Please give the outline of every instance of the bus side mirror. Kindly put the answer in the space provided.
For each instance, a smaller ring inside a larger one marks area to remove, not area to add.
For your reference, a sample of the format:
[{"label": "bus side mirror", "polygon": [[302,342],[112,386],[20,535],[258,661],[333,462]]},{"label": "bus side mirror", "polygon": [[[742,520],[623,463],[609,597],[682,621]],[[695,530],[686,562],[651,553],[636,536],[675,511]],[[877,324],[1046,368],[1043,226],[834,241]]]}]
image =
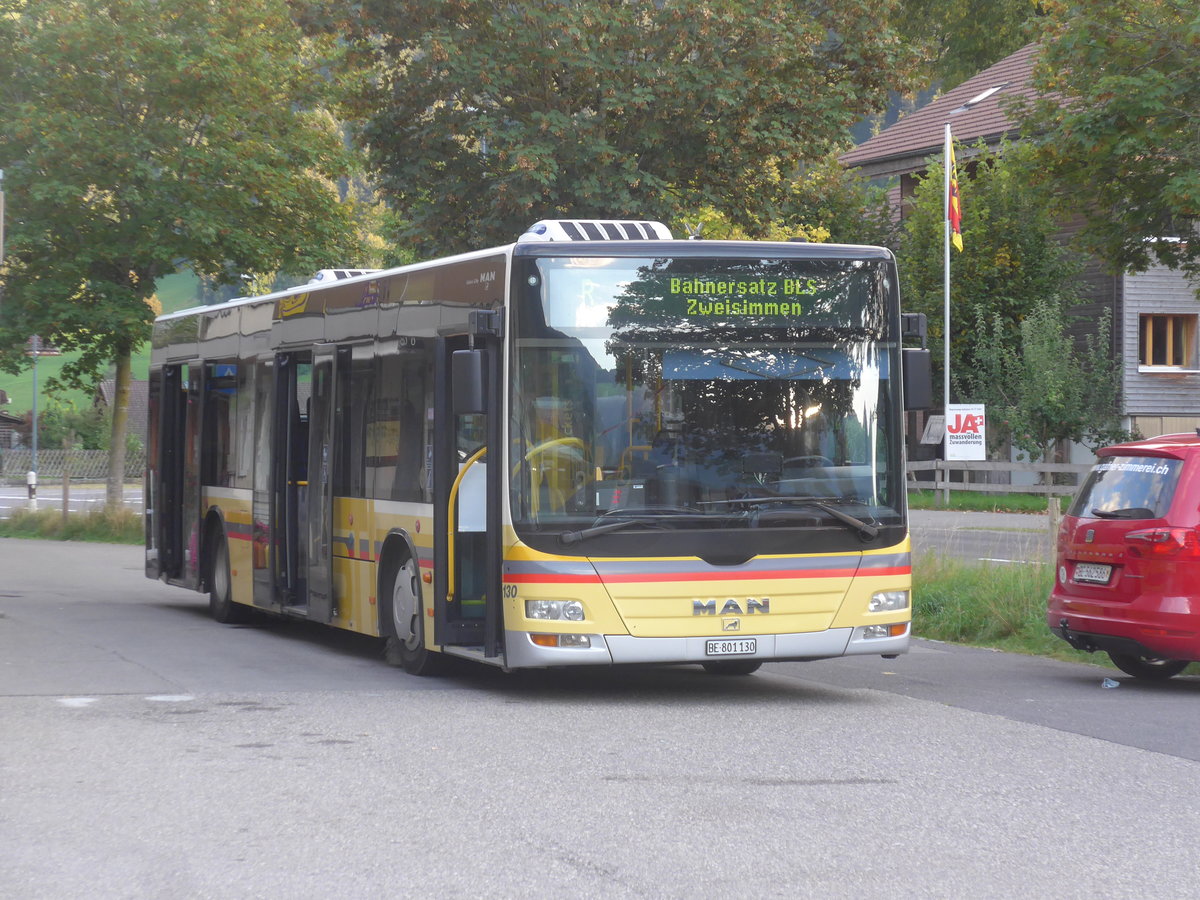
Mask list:
[{"label": "bus side mirror", "polygon": [[487,351],[480,349],[453,351],[451,360],[452,398],[452,407],[455,415],[465,415],[482,414],[487,412]]},{"label": "bus side mirror", "polygon": [[931,354],[928,349],[902,349],[902,374],[905,410],[925,410],[933,407]]}]

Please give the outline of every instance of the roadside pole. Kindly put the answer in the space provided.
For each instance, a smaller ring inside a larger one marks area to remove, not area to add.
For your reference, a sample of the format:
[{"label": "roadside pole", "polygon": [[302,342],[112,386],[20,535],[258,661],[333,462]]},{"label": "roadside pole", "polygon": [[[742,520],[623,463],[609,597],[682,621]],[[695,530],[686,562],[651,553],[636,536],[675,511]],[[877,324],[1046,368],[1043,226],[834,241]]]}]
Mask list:
[{"label": "roadside pole", "polygon": [[[1050,559],[1055,560],[1057,549],[1057,537],[1061,520],[1061,503],[1058,495],[1051,493],[1048,497],[1048,513],[1050,544]],[[1052,477],[1050,473],[1046,473],[1048,478]]]}]

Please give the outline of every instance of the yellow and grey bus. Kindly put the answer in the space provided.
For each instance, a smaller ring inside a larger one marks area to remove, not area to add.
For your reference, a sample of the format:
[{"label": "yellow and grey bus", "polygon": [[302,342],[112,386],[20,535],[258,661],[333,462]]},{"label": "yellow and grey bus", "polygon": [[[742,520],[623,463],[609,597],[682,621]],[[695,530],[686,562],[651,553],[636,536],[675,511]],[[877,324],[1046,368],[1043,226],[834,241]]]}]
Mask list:
[{"label": "yellow and grey bus", "polygon": [[904,474],[903,410],[928,404],[929,353],[903,349],[895,260],[886,248],[798,243],[675,240],[659,222],[554,220],[537,223],[510,245],[387,270],[340,271],[302,287],[161,316],[153,331],[146,493],[146,575],[207,594],[214,618],[231,623],[253,610],[301,618],[380,638],[387,660],[420,675],[449,655],[514,668],[633,663],[692,663],[718,673],[749,673],[766,661],[900,653],[909,645],[911,571]]}]

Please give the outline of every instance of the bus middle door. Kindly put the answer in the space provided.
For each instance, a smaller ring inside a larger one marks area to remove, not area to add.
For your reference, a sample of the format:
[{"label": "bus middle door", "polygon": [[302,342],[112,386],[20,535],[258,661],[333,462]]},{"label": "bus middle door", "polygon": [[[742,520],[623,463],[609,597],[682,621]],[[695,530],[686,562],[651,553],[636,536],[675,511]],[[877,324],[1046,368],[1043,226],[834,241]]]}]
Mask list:
[{"label": "bus middle door", "polygon": [[314,353],[307,421],[309,443],[307,465],[308,476],[306,522],[300,526],[306,532],[301,539],[307,539],[306,565],[307,617],[314,621],[329,622],[335,614],[332,575],[332,514],[336,443],[334,439],[336,406],[337,350],[332,346],[315,348]]},{"label": "bus middle door", "polygon": [[309,415],[311,408],[313,373],[312,354],[308,352],[278,353],[275,359],[275,381],[272,437],[270,505],[271,563],[274,602],[292,611],[307,615],[308,596],[307,533],[301,530],[308,513]]}]

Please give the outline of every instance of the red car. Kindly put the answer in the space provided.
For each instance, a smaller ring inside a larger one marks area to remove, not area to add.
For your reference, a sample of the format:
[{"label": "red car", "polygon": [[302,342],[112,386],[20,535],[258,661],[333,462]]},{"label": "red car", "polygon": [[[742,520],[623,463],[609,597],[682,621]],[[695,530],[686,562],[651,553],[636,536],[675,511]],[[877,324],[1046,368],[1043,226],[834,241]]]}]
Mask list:
[{"label": "red car", "polygon": [[1138,678],[1167,679],[1181,672],[1190,661],[1200,660],[1200,428],[1197,433],[1169,435],[1111,446],[1098,450],[1098,462],[1079,489],[1057,535],[1056,581],[1048,603],[1047,624],[1072,646],[1090,652],[1105,651],[1119,669]]}]

